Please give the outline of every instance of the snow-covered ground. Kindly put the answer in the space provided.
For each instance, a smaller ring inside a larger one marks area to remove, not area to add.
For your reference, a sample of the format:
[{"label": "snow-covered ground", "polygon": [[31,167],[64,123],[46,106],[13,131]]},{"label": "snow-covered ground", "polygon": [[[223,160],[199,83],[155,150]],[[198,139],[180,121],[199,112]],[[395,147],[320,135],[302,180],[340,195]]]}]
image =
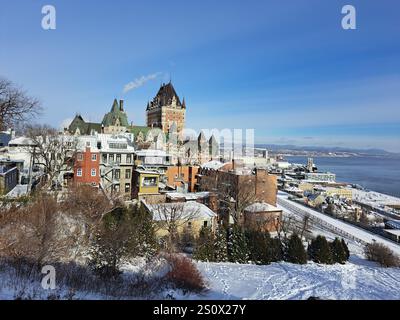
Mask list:
[{"label": "snow-covered ground", "polygon": [[384,206],[393,205],[400,205],[400,198],[395,197],[380,193],[379,192],[362,190],[356,189],[352,189],[353,196],[353,200],[370,205],[371,207],[375,207],[380,209],[384,209],[386,207]]},{"label": "snow-covered ground", "polygon": [[371,243],[375,241],[383,244],[387,246],[397,254],[400,255],[400,245],[382,237],[350,224],[331,217],[293,201],[288,200],[288,194],[280,191],[278,194],[278,204],[285,210],[295,215],[302,215],[307,214],[314,218],[314,222],[319,222],[328,228],[330,227],[332,232],[336,232],[340,236],[346,237],[355,241],[359,241],[361,243]]},{"label": "snow-covered ground", "polygon": [[263,266],[226,263],[208,263],[202,262],[196,263],[209,284],[209,291],[203,295],[178,296],[183,299],[216,299],[220,300],[229,299],[291,299],[300,300],[315,296],[324,299],[337,299],[346,300],[353,299],[384,300],[400,299],[400,268],[382,268],[357,257],[353,256],[350,262],[344,265],[320,265],[310,262],[306,265],[298,265],[287,263],[274,263],[270,265]]}]

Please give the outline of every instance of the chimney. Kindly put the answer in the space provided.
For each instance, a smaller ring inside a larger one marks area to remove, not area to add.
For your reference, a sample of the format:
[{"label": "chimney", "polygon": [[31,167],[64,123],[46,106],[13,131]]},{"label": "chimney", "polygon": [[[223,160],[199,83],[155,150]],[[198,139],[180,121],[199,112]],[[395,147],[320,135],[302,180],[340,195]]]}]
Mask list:
[{"label": "chimney", "polygon": [[123,105],[124,101],[124,100],[121,99],[120,102],[120,111],[124,111]]}]

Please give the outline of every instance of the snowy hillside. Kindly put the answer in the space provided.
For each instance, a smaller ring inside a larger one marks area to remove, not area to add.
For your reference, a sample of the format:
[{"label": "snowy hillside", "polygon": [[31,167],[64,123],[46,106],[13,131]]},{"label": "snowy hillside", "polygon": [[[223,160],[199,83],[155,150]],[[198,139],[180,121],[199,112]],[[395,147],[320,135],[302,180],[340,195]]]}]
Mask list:
[{"label": "snowy hillside", "polygon": [[400,299],[400,269],[386,268],[388,269],[378,267],[374,264],[353,256],[351,262],[344,265],[320,265],[310,262],[306,265],[298,265],[287,263],[275,263],[266,266],[231,264],[233,263],[198,263],[199,268],[209,283],[209,291],[203,296],[178,297],[185,299],[291,299],[300,300],[315,296],[325,299],[391,299]]}]

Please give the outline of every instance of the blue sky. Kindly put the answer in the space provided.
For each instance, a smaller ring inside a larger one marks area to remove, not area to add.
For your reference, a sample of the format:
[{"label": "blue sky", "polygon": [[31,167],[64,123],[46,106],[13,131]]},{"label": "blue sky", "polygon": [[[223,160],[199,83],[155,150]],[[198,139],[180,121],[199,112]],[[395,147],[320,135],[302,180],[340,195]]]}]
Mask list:
[{"label": "blue sky", "polygon": [[[0,0],[0,75],[20,84],[32,94],[40,98],[46,111],[39,120],[58,127],[79,112],[88,120],[100,121],[104,113],[108,111],[115,97],[124,99],[129,118],[135,124],[145,124],[145,104],[156,94],[161,82],[172,81],[179,95],[185,98],[187,105],[187,127],[199,130],[203,128],[255,128],[256,143],[273,143],[380,148],[400,153],[400,3],[396,1],[337,0],[223,1],[64,1],[10,1]],[[54,5],[57,11],[57,30],[44,31],[41,27],[41,7],[47,4]],[[341,26],[341,8],[346,4],[353,4],[357,11],[357,30],[343,30]],[[124,85],[150,75],[139,88],[124,92]]]}]

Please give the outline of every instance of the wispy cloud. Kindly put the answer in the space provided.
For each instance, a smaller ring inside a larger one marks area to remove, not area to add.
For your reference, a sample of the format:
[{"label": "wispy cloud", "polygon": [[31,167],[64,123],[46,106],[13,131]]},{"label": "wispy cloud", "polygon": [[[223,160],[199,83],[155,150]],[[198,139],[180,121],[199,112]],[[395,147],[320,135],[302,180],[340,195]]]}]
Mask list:
[{"label": "wispy cloud", "polygon": [[142,86],[147,82],[151,80],[153,80],[160,76],[163,73],[159,72],[156,72],[158,73],[155,73],[139,77],[128,83],[124,86],[123,91],[125,93],[130,92],[128,91],[134,90]]}]

